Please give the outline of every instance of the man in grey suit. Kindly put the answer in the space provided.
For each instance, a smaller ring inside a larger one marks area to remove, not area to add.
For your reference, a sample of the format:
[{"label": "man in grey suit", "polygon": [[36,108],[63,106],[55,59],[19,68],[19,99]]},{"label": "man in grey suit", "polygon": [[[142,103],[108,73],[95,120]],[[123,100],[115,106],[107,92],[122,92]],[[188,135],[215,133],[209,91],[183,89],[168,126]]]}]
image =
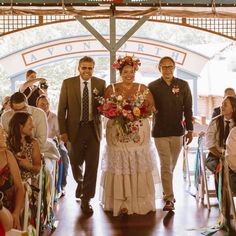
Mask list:
[{"label": "man in grey suit", "polygon": [[[103,96],[105,88],[105,81],[101,79],[92,76],[95,63],[91,57],[86,56],[80,59],[78,69],[80,74],[81,75],[64,80],[61,88],[58,111],[58,115],[59,127],[62,141],[67,143],[69,151],[70,161],[74,178],[77,183],[76,198],[81,198],[81,208],[84,214],[89,214],[94,212],[90,203],[90,199],[94,197],[95,193],[99,155],[101,134],[102,130],[100,116],[97,109],[98,103],[95,96]],[[85,169],[83,174],[83,165],[85,162]]]}]

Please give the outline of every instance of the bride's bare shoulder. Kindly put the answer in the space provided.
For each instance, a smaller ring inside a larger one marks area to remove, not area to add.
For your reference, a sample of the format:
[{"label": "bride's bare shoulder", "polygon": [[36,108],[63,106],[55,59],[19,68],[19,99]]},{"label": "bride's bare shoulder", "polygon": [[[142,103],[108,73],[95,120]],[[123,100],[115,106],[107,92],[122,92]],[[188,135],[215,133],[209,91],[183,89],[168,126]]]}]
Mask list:
[{"label": "bride's bare shoulder", "polygon": [[123,83],[122,82],[118,82],[113,85],[116,87],[121,87]]},{"label": "bride's bare shoulder", "polygon": [[105,97],[109,97],[112,93],[112,85],[109,85],[105,90],[104,95]]},{"label": "bride's bare shoulder", "polygon": [[112,89],[112,84],[111,84],[106,87],[106,91]]},{"label": "bride's bare shoulder", "polygon": [[147,87],[145,84],[139,83],[135,83],[138,85],[136,86],[140,88],[140,91],[142,91],[148,88]]}]

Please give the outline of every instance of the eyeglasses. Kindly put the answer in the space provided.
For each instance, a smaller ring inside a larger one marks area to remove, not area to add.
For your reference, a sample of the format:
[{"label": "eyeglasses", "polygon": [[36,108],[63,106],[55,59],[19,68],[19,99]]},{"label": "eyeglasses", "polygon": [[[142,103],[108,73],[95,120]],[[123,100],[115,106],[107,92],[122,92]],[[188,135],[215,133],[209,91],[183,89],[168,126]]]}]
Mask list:
[{"label": "eyeglasses", "polygon": [[166,70],[172,70],[176,67],[172,66],[161,66],[161,69]]},{"label": "eyeglasses", "polygon": [[93,67],[79,67],[83,70],[90,70],[90,71],[94,69]]}]

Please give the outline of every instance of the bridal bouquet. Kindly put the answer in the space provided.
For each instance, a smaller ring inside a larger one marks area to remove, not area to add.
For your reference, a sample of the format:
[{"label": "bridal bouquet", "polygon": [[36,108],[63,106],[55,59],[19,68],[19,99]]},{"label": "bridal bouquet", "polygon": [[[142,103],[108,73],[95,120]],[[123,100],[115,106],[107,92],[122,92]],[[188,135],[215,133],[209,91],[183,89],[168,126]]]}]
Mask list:
[{"label": "bridal bouquet", "polygon": [[147,89],[143,92],[138,92],[128,98],[125,98],[121,95],[116,96],[114,95],[108,98],[99,97],[98,100],[100,104],[98,108],[101,114],[110,119],[114,120],[116,124],[118,124],[121,129],[122,133],[127,135],[128,134],[137,133],[138,129],[138,125],[137,122],[142,125],[142,118],[146,118],[150,115],[150,111],[145,103],[145,99],[150,90]]}]

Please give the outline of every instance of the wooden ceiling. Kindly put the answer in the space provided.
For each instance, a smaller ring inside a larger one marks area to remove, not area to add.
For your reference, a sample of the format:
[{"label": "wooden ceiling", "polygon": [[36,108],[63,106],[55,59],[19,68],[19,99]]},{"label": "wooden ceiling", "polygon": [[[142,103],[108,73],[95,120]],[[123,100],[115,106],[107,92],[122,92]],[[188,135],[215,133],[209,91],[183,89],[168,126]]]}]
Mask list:
[{"label": "wooden ceiling", "polygon": [[62,5],[67,6],[98,6],[106,4],[110,4],[118,6],[152,6],[175,7],[210,7],[214,5],[216,7],[236,7],[236,0],[180,0],[182,1],[176,0],[1,0],[2,7],[7,6],[32,6],[39,7],[58,6]]},{"label": "wooden ceiling", "polygon": [[152,21],[177,24],[189,27],[200,29],[221,35],[231,39],[236,40],[236,0],[0,0],[0,36],[30,27],[41,26],[45,24],[60,22],[70,20],[74,20],[81,16],[87,19],[109,18],[111,17],[127,19],[139,19],[142,17],[148,17]]}]

